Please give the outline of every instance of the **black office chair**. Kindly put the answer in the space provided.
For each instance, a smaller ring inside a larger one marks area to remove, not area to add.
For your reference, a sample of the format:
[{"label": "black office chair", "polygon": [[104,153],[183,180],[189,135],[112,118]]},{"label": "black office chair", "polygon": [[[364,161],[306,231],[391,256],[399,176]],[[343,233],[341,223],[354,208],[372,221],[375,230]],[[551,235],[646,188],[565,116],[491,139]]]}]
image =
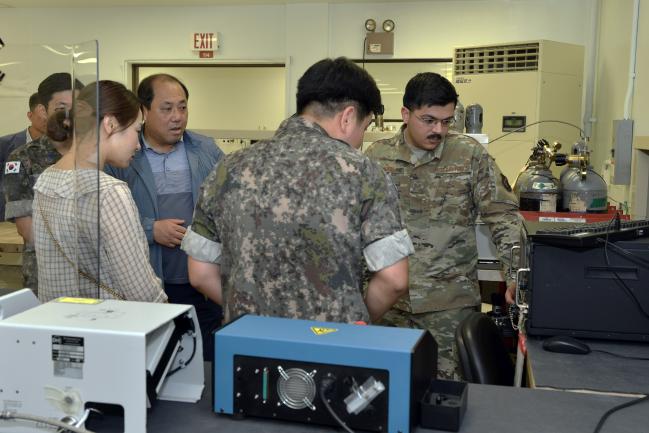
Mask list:
[{"label": "black office chair", "polygon": [[514,381],[514,365],[505,345],[501,332],[490,317],[482,313],[473,312],[462,321],[456,330],[455,335],[461,369],[465,379],[469,382],[474,383],[512,386]]}]

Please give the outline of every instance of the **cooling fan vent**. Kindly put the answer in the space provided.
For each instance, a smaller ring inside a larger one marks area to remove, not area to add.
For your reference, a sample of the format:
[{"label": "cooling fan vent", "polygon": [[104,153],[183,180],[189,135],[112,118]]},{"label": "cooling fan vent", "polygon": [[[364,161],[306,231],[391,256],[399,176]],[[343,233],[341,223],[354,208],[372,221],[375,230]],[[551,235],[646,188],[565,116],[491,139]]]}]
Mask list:
[{"label": "cooling fan vent", "polygon": [[301,409],[308,408],[315,410],[313,403],[314,398],[316,394],[316,385],[313,377],[317,371],[308,372],[302,369],[296,368],[292,368],[285,370],[279,365],[278,370],[280,377],[277,383],[277,390],[280,401],[286,406],[292,409]]}]

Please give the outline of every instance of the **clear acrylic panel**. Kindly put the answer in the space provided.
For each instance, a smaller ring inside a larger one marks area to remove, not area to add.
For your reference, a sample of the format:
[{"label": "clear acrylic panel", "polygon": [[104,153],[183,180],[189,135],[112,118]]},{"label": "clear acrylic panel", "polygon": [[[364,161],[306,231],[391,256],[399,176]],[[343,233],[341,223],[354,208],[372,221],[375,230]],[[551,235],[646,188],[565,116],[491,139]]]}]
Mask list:
[{"label": "clear acrylic panel", "polygon": [[[68,125],[67,138],[60,134],[37,156],[29,156],[29,167],[25,167],[25,184],[13,189],[25,195],[20,205],[25,205],[23,217],[31,217],[34,223],[32,233],[26,237],[23,255],[24,273],[28,275],[25,287],[35,287],[35,273],[51,283],[48,287],[57,295],[78,295],[92,297],[98,297],[97,284],[90,284],[80,271],[91,276],[98,273],[98,262],[85,270],[79,260],[89,237],[98,240],[99,236],[91,236],[99,231],[99,214],[95,209],[82,221],[79,217],[87,207],[81,193],[77,190],[81,156],[80,146],[74,146],[79,136],[77,127],[84,122],[76,122],[76,96],[83,84],[97,81],[98,59],[96,41],[79,44],[7,44],[0,49],[0,113],[0,136],[25,130],[29,124],[26,114],[29,109],[28,101],[44,79],[55,73],[68,73],[73,90],[58,92],[48,101],[41,101],[32,114],[43,121],[41,127],[29,129],[35,135],[40,128],[51,139],[54,130],[47,125],[55,125],[54,117],[58,116],[61,124]],[[75,149],[72,154],[74,162],[69,174],[71,190],[65,192],[66,206],[46,200],[33,200],[33,188],[45,169],[62,158],[71,149]],[[93,149],[89,154],[97,155],[96,115],[90,114],[90,121],[85,123],[84,144]],[[98,171],[96,162],[90,173],[93,184],[91,195],[97,196]],[[92,244],[92,257],[99,257],[98,241]],[[40,254],[35,253],[34,243],[42,247]],[[36,269],[36,257],[39,257],[40,273]],[[8,183],[3,180],[3,188],[8,188]],[[96,274],[95,281],[100,280]]]},{"label": "clear acrylic panel", "polygon": [[101,283],[100,207],[100,175],[102,171],[99,148],[100,144],[98,129],[99,125],[99,110],[101,103],[98,88],[95,84],[98,82],[98,41],[90,41],[69,46],[69,53],[71,60],[73,83],[73,104],[72,117],[73,132],[70,150],[74,159],[73,181],[76,188],[74,215],[72,223],[76,224],[74,232],[76,236],[76,257],[79,291],[81,295],[94,298],[102,298]]},{"label": "clear acrylic panel", "polygon": [[49,75],[55,72],[71,72],[72,66],[71,55],[64,53],[70,50],[64,46],[48,45],[13,44],[5,41],[6,45],[0,49],[0,69],[4,77],[0,83],[0,106],[2,114],[0,118],[0,136],[17,132],[27,127],[28,123],[26,116],[30,96],[37,91],[39,83]]}]

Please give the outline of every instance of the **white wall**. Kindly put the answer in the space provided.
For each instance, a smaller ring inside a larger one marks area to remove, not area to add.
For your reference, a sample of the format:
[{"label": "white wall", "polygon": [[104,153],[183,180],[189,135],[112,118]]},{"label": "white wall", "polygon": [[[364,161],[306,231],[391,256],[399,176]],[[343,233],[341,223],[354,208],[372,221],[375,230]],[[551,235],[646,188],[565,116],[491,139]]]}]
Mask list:
[{"label": "white wall", "polygon": [[[634,4],[634,0],[602,0],[598,61],[597,67],[594,117],[597,119],[594,130],[593,145],[595,151],[594,166],[596,170],[602,170],[605,180],[609,181],[609,177],[613,174],[615,167],[604,170],[611,155],[613,131],[613,120],[624,118],[626,93],[629,80],[629,69],[632,21]],[[639,12],[636,79],[630,116],[634,121],[634,137],[649,137],[649,1],[641,0]],[[631,185],[609,185],[609,196],[616,201],[627,204],[628,209],[634,218],[647,218],[649,213],[647,194],[649,190],[648,176],[649,168],[649,151],[635,150],[633,154]]]},{"label": "white wall", "polygon": [[336,55],[330,51],[330,33],[331,29],[330,20],[330,6],[326,3],[320,4],[290,4],[286,6],[286,54],[288,68],[286,89],[287,93],[287,115],[294,113],[296,109],[295,97],[298,80],[306,69],[314,63],[323,58]]},{"label": "white wall", "polygon": [[633,101],[632,115],[635,120],[635,129],[634,134],[637,136],[649,136],[649,1],[641,0],[640,5],[638,28],[639,29],[637,43],[636,76],[635,89]]},{"label": "white wall", "polygon": [[588,17],[592,8],[593,0],[453,0],[443,1],[335,4],[331,5],[333,26],[332,37],[333,52],[337,55],[360,57],[365,19],[374,17],[379,27],[383,20],[390,18],[395,22],[395,57],[407,58],[438,57],[452,57],[454,47],[459,46],[546,39],[585,45],[588,37]]},{"label": "white wall", "polygon": [[[66,43],[98,39],[100,46],[100,78],[126,82],[128,76],[125,66],[127,61],[148,60],[198,61],[190,48],[190,35],[196,31],[219,31],[221,38],[221,48],[215,60],[279,60],[287,62],[287,115],[294,111],[297,80],[308,66],[320,58],[341,55],[357,58],[362,56],[365,18],[375,18],[379,24],[386,18],[395,20],[395,58],[451,57],[455,46],[544,39],[588,45],[593,0],[441,0],[439,1],[363,3],[329,3],[249,6],[55,9],[0,9],[0,35],[7,44],[28,43]],[[24,101],[1,99],[0,135],[24,128]],[[6,60],[0,50],[0,64]],[[25,102],[30,93],[25,92]]]},{"label": "white wall", "polygon": [[[136,60],[152,60],[197,61],[197,55],[191,51],[191,35],[195,32],[219,31],[221,38],[221,50],[215,54],[216,60],[285,60],[285,6],[278,6],[230,7],[132,8],[44,9],[0,9],[0,35],[6,44],[31,43],[67,43],[95,39],[99,40],[99,76],[103,79],[111,79],[127,83],[126,62]],[[25,127],[24,102],[17,106],[13,105],[7,106],[5,100],[0,100],[0,104],[3,114],[0,118],[0,136]],[[52,71],[43,72],[34,82],[34,90],[39,81]],[[31,93],[26,91],[24,97],[26,102]],[[0,50],[0,64],[5,61]]]},{"label": "white wall", "polygon": [[285,72],[283,67],[183,67],[145,67],[139,67],[139,77],[140,81],[149,76],[158,73],[168,73],[180,79],[190,89],[190,114],[187,127],[191,129],[246,130],[275,130],[284,119],[285,93]]},{"label": "white wall", "polygon": [[[597,65],[595,101],[595,109],[593,115],[596,119],[591,146],[594,152],[593,165],[596,170],[602,173],[608,184],[612,179],[613,169],[608,169],[607,165],[611,158],[611,154],[614,119],[623,119],[625,98],[627,87],[627,75],[630,51],[630,32],[632,16],[632,0],[618,0],[614,1],[603,1],[601,8],[602,18],[600,24],[599,53]],[[627,188],[609,185],[609,194],[617,201],[624,202],[629,200],[629,192]]]},{"label": "white wall", "polygon": [[[635,218],[649,219],[649,149],[647,145],[649,141],[649,1],[643,0],[640,4],[640,9],[637,53],[636,76],[632,113],[635,122],[634,139],[636,148],[633,152],[631,198],[632,211]],[[641,136],[646,146],[640,150],[639,142]]]}]

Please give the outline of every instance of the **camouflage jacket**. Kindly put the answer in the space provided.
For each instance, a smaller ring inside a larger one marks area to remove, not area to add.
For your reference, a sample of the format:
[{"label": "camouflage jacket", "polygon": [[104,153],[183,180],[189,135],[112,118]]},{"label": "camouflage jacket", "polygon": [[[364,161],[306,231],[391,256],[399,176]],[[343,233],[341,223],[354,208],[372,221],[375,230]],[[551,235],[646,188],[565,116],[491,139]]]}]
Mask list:
[{"label": "camouflage jacket", "polygon": [[[191,226],[183,242],[183,250],[198,260],[219,263],[222,277],[225,320],[229,321],[243,313],[339,322],[368,321],[369,316],[361,291],[364,254],[369,268],[376,271],[390,265],[412,253],[412,244],[402,224],[396,189],[382,169],[348,144],[331,138],[321,127],[296,116],[284,121],[273,138],[227,156],[204,182]],[[204,256],[206,250],[201,241],[217,246],[219,251],[210,258]]]},{"label": "camouflage jacket", "polygon": [[57,162],[62,156],[54,147],[49,137],[43,136],[38,139],[18,147],[8,156],[4,169],[4,192],[6,201],[5,218],[13,222],[17,218],[32,215],[32,203],[34,195],[33,188],[39,175],[48,167]]},{"label": "camouflage jacket", "polygon": [[[43,136],[38,139],[22,145],[10,153],[5,164],[3,181],[4,185],[4,193],[6,201],[5,216],[6,221],[14,221],[18,218],[32,215],[32,204],[34,196],[34,186],[39,176],[45,169],[58,161],[62,156],[55,148],[47,136]],[[24,247],[22,272],[24,287],[29,287],[37,294],[38,286],[38,274],[35,250],[33,243],[26,243]]]},{"label": "camouflage jacket", "polygon": [[468,136],[451,133],[435,150],[428,152],[413,164],[412,151],[404,141],[404,128],[395,137],[374,142],[365,154],[380,164],[391,176],[399,192],[402,214],[415,247],[415,255],[409,258],[409,294],[397,303],[396,308],[417,313],[436,311],[479,305],[480,299],[477,277],[478,254],[476,241],[475,226],[478,217],[489,226],[501,261],[506,269],[509,265],[511,247],[520,241],[521,219],[516,201],[508,182],[484,147]]}]

